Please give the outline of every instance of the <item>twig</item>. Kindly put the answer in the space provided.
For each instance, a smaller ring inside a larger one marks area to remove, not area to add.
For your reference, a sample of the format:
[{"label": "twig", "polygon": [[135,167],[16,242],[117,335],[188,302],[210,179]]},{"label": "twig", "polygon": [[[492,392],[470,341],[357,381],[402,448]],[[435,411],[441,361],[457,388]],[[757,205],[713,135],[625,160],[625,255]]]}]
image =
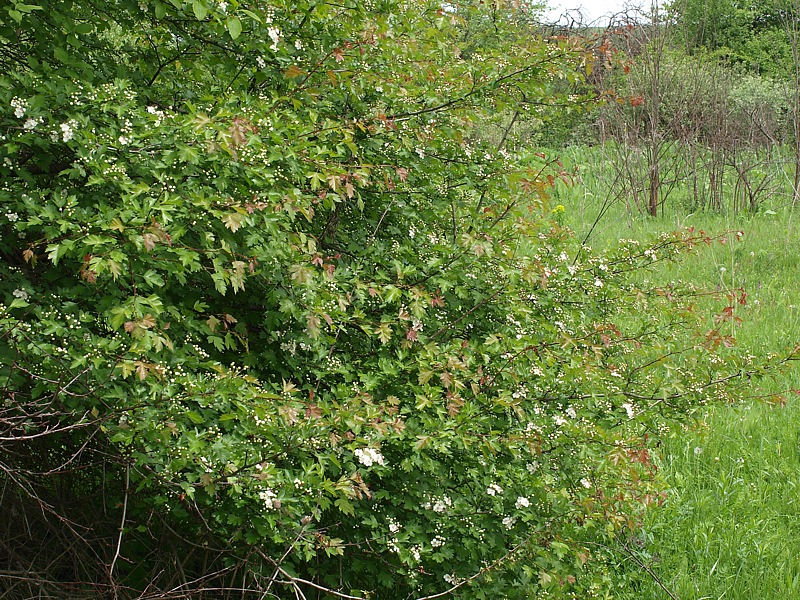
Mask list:
[{"label": "twig", "polygon": [[[126,519],[128,498],[129,494],[130,472],[130,463],[128,463],[126,467],[126,473],[125,494],[123,504],[123,509],[117,545],[114,557],[109,568],[109,578],[113,586],[113,573],[117,560],[120,555],[122,541]],[[117,586],[114,585],[114,597],[117,598]]]}]

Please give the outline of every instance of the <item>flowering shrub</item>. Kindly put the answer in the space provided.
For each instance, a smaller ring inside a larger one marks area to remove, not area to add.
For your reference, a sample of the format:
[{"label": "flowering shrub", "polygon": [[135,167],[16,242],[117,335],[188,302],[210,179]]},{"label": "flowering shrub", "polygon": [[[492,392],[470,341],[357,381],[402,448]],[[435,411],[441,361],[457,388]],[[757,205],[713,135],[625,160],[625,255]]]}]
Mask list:
[{"label": "flowering shrub", "polygon": [[[583,54],[573,41],[535,40],[516,18],[498,18],[498,5],[391,0],[334,4],[115,0],[100,8],[68,3],[11,4],[0,13],[1,75],[0,203],[0,441],[3,514],[17,515],[6,527],[0,586],[36,586],[57,594],[151,598],[230,593],[256,597],[467,598],[604,597],[609,580],[598,544],[634,525],[632,505],[654,499],[646,439],[698,405],[723,395],[745,360],[715,357],[728,346],[721,324],[697,330],[700,321],[677,289],[639,289],[627,279],[631,271],[677,255],[705,237],[690,233],[665,236],[646,248],[629,241],[607,257],[579,247],[555,221],[546,196],[558,166],[538,157],[524,161],[478,134],[475,124],[561,100],[553,90],[556,79],[579,79]],[[506,47],[470,36],[491,18]]]}]

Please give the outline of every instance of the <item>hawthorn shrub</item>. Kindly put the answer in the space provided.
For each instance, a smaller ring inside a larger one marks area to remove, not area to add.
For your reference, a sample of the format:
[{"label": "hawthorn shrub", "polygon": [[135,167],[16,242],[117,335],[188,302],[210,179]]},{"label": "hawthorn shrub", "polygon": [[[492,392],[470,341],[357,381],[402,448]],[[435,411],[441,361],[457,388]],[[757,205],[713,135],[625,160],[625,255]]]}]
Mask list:
[{"label": "hawthorn shrub", "polygon": [[564,81],[580,81],[586,54],[574,40],[536,38],[518,16],[525,5],[391,0],[356,2],[65,1],[24,4],[13,0],[0,10],[0,175],[0,456],[2,527],[0,589],[11,598],[43,593],[72,597],[459,598],[606,597],[610,566],[603,547],[635,523],[635,507],[658,498],[647,442],[709,399],[725,398],[750,359],[725,356],[724,320],[708,326],[678,288],[641,289],[629,274],[710,240],[691,231],[660,238],[649,247],[630,242],[602,257],[576,245],[547,198],[559,166],[544,156],[523,159],[480,137],[477,126],[510,113],[542,122],[550,105],[568,103]]}]

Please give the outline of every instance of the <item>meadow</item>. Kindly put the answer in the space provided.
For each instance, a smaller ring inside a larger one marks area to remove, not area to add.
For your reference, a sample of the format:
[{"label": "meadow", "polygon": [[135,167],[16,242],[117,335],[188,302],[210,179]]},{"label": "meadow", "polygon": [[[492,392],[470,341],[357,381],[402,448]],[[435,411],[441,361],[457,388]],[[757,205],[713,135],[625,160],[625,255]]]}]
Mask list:
[{"label": "meadow", "polygon": [[[641,528],[617,542],[617,598],[648,600],[664,599],[699,600],[745,599],[782,600],[800,596],[800,363],[789,361],[752,385],[752,393],[735,404],[703,409],[683,431],[665,439],[656,460],[667,492],[663,504],[643,511]],[[571,185],[559,184],[551,202],[564,205],[563,220],[586,244],[596,249],[611,247],[622,237],[646,240],[662,232],[688,227],[724,236],[724,240],[699,249],[679,263],[663,263],[651,277],[688,282],[703,290],[746,293],[746,304],[740,305],[730,327],[740,351],[760,356],[773,353],[778,360],[789,356],[800,341],[800,241],[798,206],[792,206],[787,177],[783,188],[772,193],[755,212],[709,211],[690,212],[691,203],[677,191],[668,197],[656,219],[630,208],[632,203],[613,197],[610,182],[614,175],[599,148],[577,147],[561,151],[565,169],[576,173]]]}]

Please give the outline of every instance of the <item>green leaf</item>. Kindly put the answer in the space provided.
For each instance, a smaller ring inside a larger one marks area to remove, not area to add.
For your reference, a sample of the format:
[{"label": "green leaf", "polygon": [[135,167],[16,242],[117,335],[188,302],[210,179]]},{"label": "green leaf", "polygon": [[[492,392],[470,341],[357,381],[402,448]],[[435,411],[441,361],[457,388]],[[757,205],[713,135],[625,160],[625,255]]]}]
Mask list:
[{"label": "green leaf", "polygon": [[198,424],[202,424],[206,421],[200,414],[195,411],[186,411],[186,415],[193,423]]},{"label": "green leaf", "polygon": [[240,35],[242,31],[242,26],[240,20],[237,18],[232,16],[227,18],[226,22],[226,26],[228,31],[230,35],[233,40],[237,39]]},{"label": "green leaf", "polygon": [[189,146],[180,146],[178,150],[178,155],[180,159],[184,162],[191,164],[195,164],[198,162],[199,154],[197,150],[193,147]]},{"label": "green leaf", "polygon": [[262,20],[260,16],[253,12],[249,10],[245,9],[239,9],[241,10],[239,11],[248,16],[254,20],[259,23],[262,23]]},{"label": "green leaf", "polygon": [[143,276],[146,283],[151,287],[157,287],[159,288],[164,286],[165,282],[162,276],[155,271],[151,269],[146,272]]},{"label": "green leaf", "polygon": [[53,264],[57,266],[60,256],[61,246],[57,244],[52,244],[47,246],[46,250],[48,257]]},{"label": "green leaf", "polygon": [[69,53],[61,47],[54,48],[54,55],[56,59],[64,64],[70,64],[73,62],[71,57]]},{"label": "green leaf", "polygon": [[195,15],[198,20],[201,21],[205,20],[208,13],[208,8],[202,0],[194,0],[192,7]]},{"label": "green leaf", "polygon": [[351,516],[353,516],[355,513],[353,505],[348,499],[344,498],[340,498],[335,501],[335,506],[344,514]]}]

